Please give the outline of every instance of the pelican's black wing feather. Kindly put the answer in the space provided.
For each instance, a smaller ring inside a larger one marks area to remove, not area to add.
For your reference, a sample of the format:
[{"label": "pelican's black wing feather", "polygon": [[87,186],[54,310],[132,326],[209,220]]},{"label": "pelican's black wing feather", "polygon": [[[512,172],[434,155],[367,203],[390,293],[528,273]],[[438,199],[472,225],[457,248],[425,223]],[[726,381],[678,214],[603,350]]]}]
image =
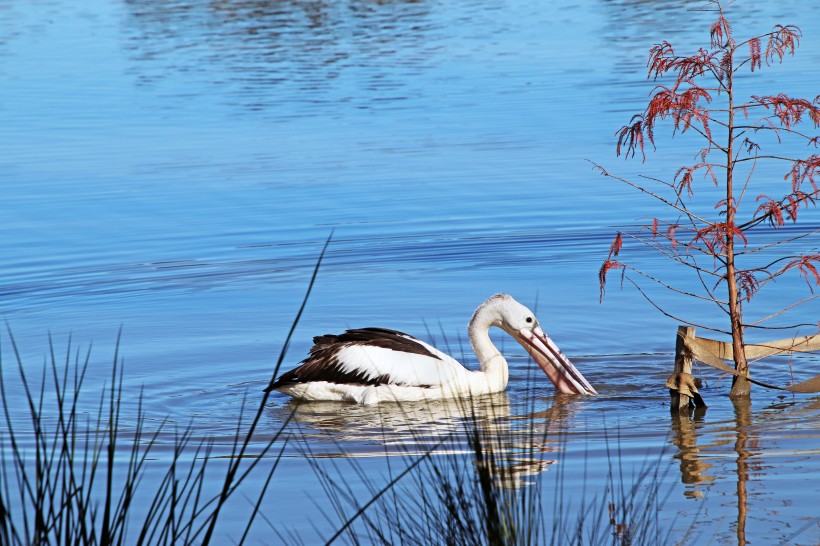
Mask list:
[{"label": "pelican's black wing feather", "polygon": [[349,330],[341,334],[317,336],[307,358],[302,361],[299,366],[283,374],[265,390],[268,391],[288,384],[321,381],[343,384],[376,385],[390,382],[390,378],[385,375],[375,377],[356,371],[344,370],[338,358],[340,349],[355,345],[374,346],[390,350],[422,355],[438,359],[437,355],[433,353],[421,343],[404,333],[384,328],[362,328]]}]

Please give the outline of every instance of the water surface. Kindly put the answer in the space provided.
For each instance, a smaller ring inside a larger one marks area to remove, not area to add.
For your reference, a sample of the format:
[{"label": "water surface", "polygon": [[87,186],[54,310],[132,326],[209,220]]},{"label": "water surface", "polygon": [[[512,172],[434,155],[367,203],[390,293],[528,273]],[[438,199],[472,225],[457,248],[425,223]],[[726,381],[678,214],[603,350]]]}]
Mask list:
[{"label": "water surface", "polygon": [[[578,486],[598,491],[605,482],[607,443],[617,434],[624,466],[637,467],[649,456],[659,456],[671,493],[662,517],[682,539],[694,519],[693,543],[764,543],[774,540],[815,545],[820,537],[811,503],[820,491],[805,475],[818,472],[820,398],[756,390],[751,407],[735,407],[726,397],[729,381],[707,371],[706,414],[670,419],[663,383],[671,368],[676,322],[655,312],[638,294],[612,283],[600,305],[597,272],[616,230],[632,228],[661,210],[632,191],[596,175],[587,158],[627,175],[671,176],[696,150],[664,141],[645,163],[615,158],[613,133],[639,111],[652,85],[644,79],[646,50],[664,38],[690,52],[706,41],[710,15],[684,10],[691,2],[467,0],[463,1],[223,2],[38,0],[0,3],[0,100],[3,196],[0,200],[0,309],[33,376],[41,369],[50,331],[60,354],[70,333],[80,345],[95,344],[87,387],[92,394],[109,381],[113,349],[120,326],[130,412],[142,386],[148,413],[185,424],[194,417],[198,435],[230,438],[241,406],[255,407],[299,305],[316,258],[331,229],[335,236],[286,360],[293,365],[307,352],[312,335],[375,324],[428,336],[472,365],[464,328],[474,308],[489,295],[503,290],[536,309],[546,329],[602,394],[595,399],[565,400],[534,378],[524,352],[509,339],[502,343],[512,365],[509,391],[485,402],[514,432],[516,418],[534,413],[555,441],[555,457]],[[382,475],[391,456],[421,451],[438,436],[461,426],[447,406],[373,409],[322,404],[298,409],[293,426],[317,456],[366,455],[374,476]],[[742,81],[753,93],[819,94],[820,9],[791,0],[770,6],[741,1],[734,5],[736,34],[763,33],[776,23],[798,23],[805,33],[796,57]],[[333,533],[335,523],[305,520],[323,493],[297,442],[291,445],[263,509],[267,517],[310,540]],[[763,316],[806,288],[796,278],[747,310]],[[719,319],[714,310],[661,294],[658,301],[704,321]],[[269,406],[264,427],[277,431],[293,406],[277,394]],[[791,381],[789,362],[776,360],[755,372],[780,385]],[[813,301],[792,314],[792,322],[817,323],[819,306]],[[793,361],[796,380],[818,373],[816,357]],[[650,266],[665,267],[658,257],[634,247],[631,256]],[[421,429],[410,434],[403,421],[410,412]],[[799,225],[820,227],[813,208]],[[536,475],[550,486],[554,464]],[[603,468],[581,480],[584,458],[590,468]],[[668,279],[688,283],[667,267]]]}]

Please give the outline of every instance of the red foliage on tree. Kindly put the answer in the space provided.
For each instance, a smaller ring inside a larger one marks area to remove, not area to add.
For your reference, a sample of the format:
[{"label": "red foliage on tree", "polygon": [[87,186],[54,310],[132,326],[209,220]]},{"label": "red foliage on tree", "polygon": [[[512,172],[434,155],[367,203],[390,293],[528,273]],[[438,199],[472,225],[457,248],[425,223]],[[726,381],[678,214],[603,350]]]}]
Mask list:
[{"label": "red foliage on tree", "polygon": [[[743,69],[754,72],[794,54],[802,36],[798,26],[777,25],[768,33],[737,42],[721,0],[710,0],[707,10],[716,12],[716,18],[709,29],[709,48],[700,48],[692,55],[679,55],[671,43],[665,40],[649,49],[648,79],[665,81],[654,88],[644,111],[633,116],[629,123],[616,132],[616,154],[630,158],[639,153],[645,162],[647,143],[655,148],[655,131],[661,122],[671,123],[672,135],[694,132],[705,142],[695,164],[679,167],[671,183],[650,177],[675,194],[670,199],[646,185],[627,180],[594,165],[605,176],[624,182],[670,207],[675,213],[675,221],[662,221],[655,218],[636,233],[628,233],[629,240],[649,246],[677,264],[691,269],[700,283],[703,295],[679,288],[613,258],[621,252],[625,238],[619,232],[598,274],[602,298],[608,270],[617,269],[636,286],[649,280],[678,293],[711,301],[728,316],[729,329],[721,329],[674,317],[688,324],[724,332],[731,336],[736,370],[748,374],[743,335],[748,328],[766,328],[762,323],[816,297],[813,288],[820,285],[820,257],[816,248],[804,253],[794,252],[795,243],[820,232],[816,229],[771,242],[771,232],[762,236],[762,230],[780,230],[787,222],[796,223],[799,211],[820,200],[820,154],[791,158],[763,151],[763,144],[750,140],[753,135],[772,135],[772,139],[763,139],[767,146],[801,141],[817,149],[820,137],[805,134],[798,126],[820,126],[820,95],[811,100],[781,93],[741,97],[734,76]],[[751,302],[757,293],[781,275],[795,271],[808,284],[813,296],[785,305],[779,312],[753,322],[744,322],[742,301]],[[763,162],[786,165],[783,178],[791,188],[781,198],[769,196],[774,189],[767,185],[750,206],[743,197],[758,182],[752,182],[756,167]],[[692,212],[689,203],[695,196],[696,177],[708,178],[726,194],[716,205],[717,218],[708,219]],[[733,384],[732,396],[748,396],[750,383],[740,376]],[[715,290],[724,290],[728,298],[717,297]],[[650,302],[670,317],[655,301]]]}]

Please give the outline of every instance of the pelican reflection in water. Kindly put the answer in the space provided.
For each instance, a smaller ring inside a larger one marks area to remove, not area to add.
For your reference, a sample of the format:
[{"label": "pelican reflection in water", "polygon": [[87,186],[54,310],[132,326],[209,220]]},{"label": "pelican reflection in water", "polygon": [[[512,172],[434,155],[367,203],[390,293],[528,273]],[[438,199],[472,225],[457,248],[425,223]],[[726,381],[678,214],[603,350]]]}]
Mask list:
[{"label": "pelican reflection in water", "polygon": [[466,399],[453,399],[387,404],[376,407],[320,402],[305,403],[295,400],[279,410],[293,413],[294,420],[300,426],[306,449],[312,457],[353,459],[388,456],[419,456],[434,451],[436,455],[463,455],[472,460],[477,439],[492,457],[494,478],[504,487],[519,487],[529,484],[527,477],[539,474],[556,461],[548,454],[560,450],[558,438],[571,425],[574,415],[582,406],[575,397],[555,397],[552,406],[539,412],[525,411],[529,403],[512,408],[507,393],[495,393]]}]

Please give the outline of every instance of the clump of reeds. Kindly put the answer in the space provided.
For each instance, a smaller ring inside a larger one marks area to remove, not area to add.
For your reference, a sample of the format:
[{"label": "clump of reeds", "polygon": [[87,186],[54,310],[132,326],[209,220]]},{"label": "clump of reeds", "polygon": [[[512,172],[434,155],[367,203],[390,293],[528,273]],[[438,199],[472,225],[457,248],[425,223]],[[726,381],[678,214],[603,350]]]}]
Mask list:
[{"label": "clump of reeds", "polygon": [[[10,545],[47,544],[209,544],[223,506],[261,459],[269,453],[281,430],[251,458],[245,458],[258,417],[248,425],[241,416],[222,479],[214,479],[211,468],[213,440],[192,441],[192,426],[173,430],[171,452],[166,462],[156,462],[160,434],[168,434],[169,424],[166,420],[151,428],[140,398],[134,423],[124,424],[122,415],[123,385],[122,365],[116,350],[111,371],[111,384],[101,391],[95,412],[86,412],[84,381],[89,364],[90,350],[83,355],[73,349],[69,340],[64,363],[59,362],[50,339],[50,361],[38,386],[32,385],[12,336],[9,332],[30,425],[21,427],[10,405],[1,353],[0,358],[0,393],[4,415],[0,446],[0,543]],[[276,458],[264,477],[262,490],[241,534],[244,541],[276,466]],[[159,479],[144,479],[149,466],[164,465]]]}]

